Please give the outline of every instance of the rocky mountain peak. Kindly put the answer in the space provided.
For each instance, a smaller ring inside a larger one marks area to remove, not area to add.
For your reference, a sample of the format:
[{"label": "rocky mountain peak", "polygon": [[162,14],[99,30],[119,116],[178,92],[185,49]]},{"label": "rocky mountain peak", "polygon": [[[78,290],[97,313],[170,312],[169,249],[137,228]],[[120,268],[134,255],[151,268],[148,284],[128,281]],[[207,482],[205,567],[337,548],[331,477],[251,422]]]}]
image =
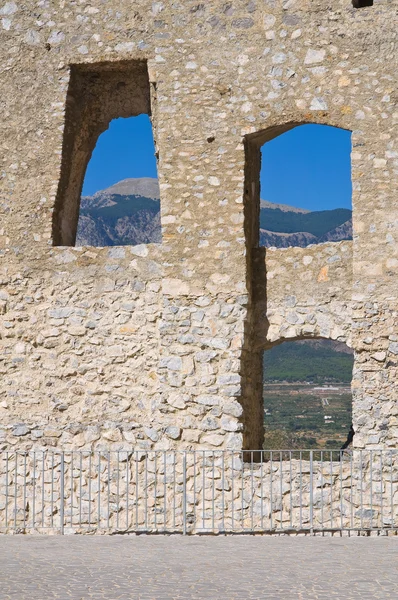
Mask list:
[{"label": "rocky mountain peak", "polygon": [[[127,178],[91,196],[82,197],[78,227],[76,245],[102,246],[125,245],[132,245],[144,243],[157,243],[161,241],[160,204],[160,197],[158,180],[154,178]],[[295,246],[302,247],[326,241],[337,241],[352,239],[351,211],[344,209],[313,212],[283,204],[276,204],[261,199],[260,206],[260,246],[288,247]]]},{"label": "rocky mountain peak", "polygon": [[97,192],[94,196],[103,195],[116,195],[139,196],[159,200],[160,196],[158,179],[154,178],[127,178],[101,191]]}]

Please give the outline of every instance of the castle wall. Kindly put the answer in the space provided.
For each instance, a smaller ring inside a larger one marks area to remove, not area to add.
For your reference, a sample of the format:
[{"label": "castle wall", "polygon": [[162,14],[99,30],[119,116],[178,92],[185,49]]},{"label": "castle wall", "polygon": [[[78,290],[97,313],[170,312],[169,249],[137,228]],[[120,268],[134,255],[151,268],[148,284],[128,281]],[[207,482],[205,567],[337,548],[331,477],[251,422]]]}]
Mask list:
[{"label": "castle wall", "polygon": [[[1,190],[0,209],[0,374],[0,419],[2,447],[23,446],[172,448],[177,447],[235,448],[261,446],[262,422],[259,371],[260,349],[286,338],[323,336],[349,341],[356,352],[353,383],[355,442],[358,447],[396,446],[398,432],[397,375],[398,338],[397,323],[398,216],[397,197],[397,0],[375,0],[373,8],[354,9],[350,0],[280,0],[197,3],[138,0],[133,7],[122,0],[56,3],[3,1],[0,5]],[[104,249],[55,247],[58,218],[69,197],[62,179],[71,157],[65,149],[71,65],[108,65],[122,61],[146,62],[151,90],[151,110],[159,159],[163,243],[158,246]],[[349,244],[307,250],[267,251],[264,266],[258,266],[257,236],[259,147],[281,127],[308,122],[331,125],[352,130],[353,228],[352,258]],[[291,323],[286,274],[294,272],[298,262],[300,275],[294,282],[302,310],[318,308],[314,323]],[[252,285],[257,267],[264,275],[259,290]],[[317,278],[326,265],[329,281]],[[308,252],[314,261],[305,265]]]}]

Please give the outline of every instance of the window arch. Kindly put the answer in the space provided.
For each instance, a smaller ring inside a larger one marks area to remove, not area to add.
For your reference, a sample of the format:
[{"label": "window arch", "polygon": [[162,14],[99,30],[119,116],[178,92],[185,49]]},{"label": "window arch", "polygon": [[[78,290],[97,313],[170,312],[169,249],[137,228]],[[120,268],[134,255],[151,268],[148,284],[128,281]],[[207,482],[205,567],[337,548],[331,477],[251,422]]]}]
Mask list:
[{"label": "window arch", "polygon": [[99,137],[108,127],[111,121],[120,117],[128,118],[142,114],[151,115],[151,99],[155,94],[155,86],[150,84],[146,61],[121,61],[71,66],[69,86],[66,101],[66,108],[60,177],[53,216],[53,245],[71,246],[75,245],[81,195],[84,177],[89,160]]},{"label": "window arch", "polygon": [[107,130],[100,135],[86,171],[80,205],[76,239],[76,246],[104,246],[144,244],[161,242],[160,210],[160,198],[152,126],[148,115],[140,115],[136,117],[114,119]]}]

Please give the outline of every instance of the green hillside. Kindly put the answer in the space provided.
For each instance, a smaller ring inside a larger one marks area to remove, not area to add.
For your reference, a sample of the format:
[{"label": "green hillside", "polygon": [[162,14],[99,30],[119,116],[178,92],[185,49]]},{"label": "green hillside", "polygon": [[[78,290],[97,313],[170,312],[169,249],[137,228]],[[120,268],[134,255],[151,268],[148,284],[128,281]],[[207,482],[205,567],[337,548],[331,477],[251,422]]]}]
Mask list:
[{"label": "green hillside", "polygon": [[286,233],[308,232],[318,237],[323,235],[335,228],[351,219],[352,214],[351,210],[341,208],[333,210],[311,212],[307,213],[285,212],[279,209],[260,208],[260,228],[273,232]]},{"label": "green hillside", "polygon": [[338,352],[326,346],[303,344],[291,342],[282,344],[269,351],[264,352],[263,360],[264,372],[264,379],[268,381],[280,381],[297,382],[310,381],[315,383],[334,382],[349,383],[352,378],[353,358],[352,354]]}]

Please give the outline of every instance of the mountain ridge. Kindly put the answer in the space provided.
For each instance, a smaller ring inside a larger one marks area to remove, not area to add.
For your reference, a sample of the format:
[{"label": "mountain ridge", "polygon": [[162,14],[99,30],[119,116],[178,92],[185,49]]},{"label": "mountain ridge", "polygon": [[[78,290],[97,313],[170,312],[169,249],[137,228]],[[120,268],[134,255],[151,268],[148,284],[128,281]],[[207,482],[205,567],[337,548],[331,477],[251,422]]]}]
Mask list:
[{"label": "mountain ridge", "polygon": [[160,193],[158,179],[147,177],[140,178],[126,178],[104,189],[98,191],[90,197],[95,197],[99,195],[109,194],[112,195],[133,195],[151,198],[160,200]]},{"label": "mountain ridge", "polygon": [[[161,242],[160,201],[159,184],[157,178],[127,178],[89,196],[82,196],[76,242],[76,246],[99,246],[130,245]],[[272,247],[306,246],[327,241],[339,241],[352,238],[351,210],[346,209],[338,209],[322,211],[311,211],[282,204],[275,204],[265,200],[260,200],[260,246]]]}]

